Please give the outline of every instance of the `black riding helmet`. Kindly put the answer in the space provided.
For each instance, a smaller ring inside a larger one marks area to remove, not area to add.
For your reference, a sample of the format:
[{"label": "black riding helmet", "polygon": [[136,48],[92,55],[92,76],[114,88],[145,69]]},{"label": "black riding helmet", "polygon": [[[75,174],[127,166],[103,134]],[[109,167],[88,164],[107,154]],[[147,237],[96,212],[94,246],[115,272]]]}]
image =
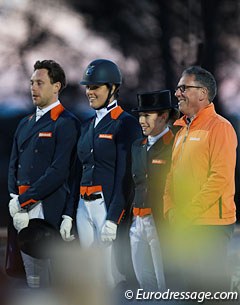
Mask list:
[{"label": "black riding helmet", "polygon": [[[115,94],[116,94],[119,89],[119,88],[122,83],[122,76],[120,71],[117,65],[113,62],[109,60],[105,59],[96,59],[89,64],[84,72],[82,80],[81,80],[80,84],[85,85],[101,85],[106,84],[109,89],[108,97],[107,98],[104,104],[99,109],[103,108],[107,106],[111,97]],[[113,93],[111,93],[113,85],[117,86]]]}]

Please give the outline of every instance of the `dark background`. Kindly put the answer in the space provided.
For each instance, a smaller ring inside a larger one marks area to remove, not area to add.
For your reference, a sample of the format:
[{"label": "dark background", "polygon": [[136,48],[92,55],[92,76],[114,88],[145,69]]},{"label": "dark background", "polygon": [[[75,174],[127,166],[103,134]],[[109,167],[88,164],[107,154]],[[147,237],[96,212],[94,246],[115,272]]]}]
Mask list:
[{"label": "dark background", "polygon": [[[83,71],[88,63],[97,58],[107,58],[116,62],[122,71],[124,82],[120,92],[121,105],[128,111],[136,105],[136,93],[149,90],[168,89],[174,90],[183,69],[191,65],[201,65],[215,75],[219,88],[217,97],[214,102],[217,111],[231,121],[239,135],[240,90],[240,0],[190,0],[186,1],[180,0],[102,0],[34,1],[17,1],[9,0],[7,4],[0,4],[0,36],[1,40],[0,53],[1,58],[0,65],[0,187],[1,191],[0,202],[0,227],[5,227],[7,223],[7,209],[9,198],[7,187],[7,173],[13,135],[19,121],[24,116],[33,111],[29,87],[29,80],[36,60],[53,59],[62,64],[68,79],[68,86],[63,92],[60,98],[64,105],[81,119],[90,114],[84,90],[79,84]],[[236,171],[236,193],[237,213],[239,219],[239,160]]]}]

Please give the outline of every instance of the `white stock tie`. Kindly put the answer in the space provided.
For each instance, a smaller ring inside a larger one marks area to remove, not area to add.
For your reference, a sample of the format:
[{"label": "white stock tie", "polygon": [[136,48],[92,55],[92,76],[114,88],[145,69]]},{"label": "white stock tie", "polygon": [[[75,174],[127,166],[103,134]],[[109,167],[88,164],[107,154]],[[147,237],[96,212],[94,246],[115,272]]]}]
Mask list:
[{"label": "white stock tie", "polygon": [[44,111],[38,108],[36,110],[36,121],[37,121],[44,115]]}]

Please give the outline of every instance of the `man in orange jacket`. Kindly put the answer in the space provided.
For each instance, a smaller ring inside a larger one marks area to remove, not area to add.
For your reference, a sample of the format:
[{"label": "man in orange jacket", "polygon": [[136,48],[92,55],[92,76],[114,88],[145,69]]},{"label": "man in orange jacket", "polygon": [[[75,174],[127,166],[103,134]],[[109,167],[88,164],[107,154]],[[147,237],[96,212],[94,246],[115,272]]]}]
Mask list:
[{"label": "man in orange jacket", "polygon": [[175,95],[178,100],[179,110],[185,115],[173,124],[181,127],[176,136],[173,147],[172,164],[166,187],[164,199],[165,212],[173,228],[172,240],[177,254],[178,268],[180,266],[181,282],[185,285],[181,288],[195,290],[214,290],[229,289],[226,281],[227,277],[227,248],[236,218],[236,209],[234,201],[235,185],[234,172],[235,174],[237,138],[231,123],[215,112],[213,101],[216,94],[216,82],[212,74],[201,67],[193,66],[183,72],[176,89]]}]

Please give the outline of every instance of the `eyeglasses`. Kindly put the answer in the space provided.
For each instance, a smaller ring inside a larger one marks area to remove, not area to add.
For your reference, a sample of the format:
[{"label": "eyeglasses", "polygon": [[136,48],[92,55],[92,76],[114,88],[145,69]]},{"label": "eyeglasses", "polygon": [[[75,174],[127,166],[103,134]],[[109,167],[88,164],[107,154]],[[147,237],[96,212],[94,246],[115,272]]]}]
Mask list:
[{"label": "eyeglasses", "polygon": [[183,93],[187,90],[185,89],[192,88],[204,88],[201,86],[196,86],[190,85],[186,85],[182,84],[184,85],[180,85],[175,88],[175,93],[178,89]]}]

